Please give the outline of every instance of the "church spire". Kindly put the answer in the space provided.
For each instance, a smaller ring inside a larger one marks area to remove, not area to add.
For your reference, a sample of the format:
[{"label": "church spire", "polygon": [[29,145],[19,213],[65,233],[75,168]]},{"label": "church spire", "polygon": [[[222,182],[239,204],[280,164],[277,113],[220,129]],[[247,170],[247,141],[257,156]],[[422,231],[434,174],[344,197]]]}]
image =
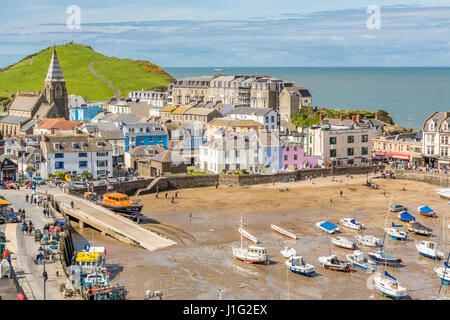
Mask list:
[{"label": "church spire", "polygon": [[45,81],[65,81],[64,77],[63,76],[62,71],[57,55],[55,46],[54,45],[53,50],[52,58],[51,60],[48,71]]}]

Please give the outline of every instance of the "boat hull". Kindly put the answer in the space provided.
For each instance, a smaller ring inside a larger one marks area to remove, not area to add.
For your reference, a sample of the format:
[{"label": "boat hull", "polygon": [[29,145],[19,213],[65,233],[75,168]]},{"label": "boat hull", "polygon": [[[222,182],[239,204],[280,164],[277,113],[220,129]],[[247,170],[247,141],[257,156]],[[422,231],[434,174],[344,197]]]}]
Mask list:
[{"label": "boat hull", "polygon": [[427,253],[419,251],[419,254],[425,257],[435,260],[440,260],[443,258],[441,257],[440,256]]},{"label": "boat hull", "polygon": [[369,253],[368,254],[369,258],[380,264],[393,267],[396,267],[403,262],[402,261],[401,259],[392,258],[380,257],[376,255]]},{"label": "boat hull", "polygon": [[115,212],[127,215],[135,215],[140,214],[141,210],[142,212],[143,205],[137,205],[118,207],[120,206],[113,206],[100,202],[99,204],[103,207],[112,211]]},{"label": "boat hull", "polygon": [[328,270],[344,272],[352,272],[352,270],[350,266],[338,266],[334,265],[324,264],[324,268],[328,269]]},{"label": "boat hull", "polygon": [[311,277],[315,272],[315,270],[310,271],[301,269],[299,269],[295,267],[290,266],[289,269],[292,272],[297,274],[306,276]]},{"label": "boat hull", "polygon": [[294,240],[298,239],[297,238],[296,235],[285,230],[273,224],[271,225],[271,229],[283,235],[293,239]]}]

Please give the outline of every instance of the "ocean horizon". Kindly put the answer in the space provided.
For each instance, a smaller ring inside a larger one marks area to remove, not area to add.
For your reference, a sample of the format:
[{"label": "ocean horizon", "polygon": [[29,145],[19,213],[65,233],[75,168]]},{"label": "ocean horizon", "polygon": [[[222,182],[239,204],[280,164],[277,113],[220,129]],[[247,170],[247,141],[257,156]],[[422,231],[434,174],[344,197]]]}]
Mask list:
[{"label": "ocean horizon", "polygon": [[[294,82],[298,86],[307,86],[312,95],[314,106],[324,107],[336,109],[346,109],[375,111],[379,109],[387,110],[395,122],[405,127],[419,129],[422,125],[424,120],[434,111],[446,111],[450,106],[450,67],[445,66],[439,67],[348,67],[233,67],[218,66],[214,67],[169,67],[163,68],[176,79],[193,76],[210,75],[221,72],[228,75],[249,74],[257,74],[270,75],[276,78]],[[222,71],[215,71],[214,68],[225,69]]]}]

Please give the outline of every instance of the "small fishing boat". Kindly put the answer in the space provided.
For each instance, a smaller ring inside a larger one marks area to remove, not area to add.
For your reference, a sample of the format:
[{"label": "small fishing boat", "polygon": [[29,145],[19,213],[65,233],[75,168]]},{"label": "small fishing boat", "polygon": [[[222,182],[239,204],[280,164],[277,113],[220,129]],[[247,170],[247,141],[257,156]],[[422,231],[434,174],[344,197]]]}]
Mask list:
[{"label": "small fishing boat", "polygon": [[341,260],[336,257],[336,255],[332,255],[330,256],[322,256],[318,258],[319,262],[321,263],[324,268],[335,271],[350,272],[352,271],[352,263]]},{"label": "small fishing boat", "polygon": [[265,263],[269,264],[269,256],[266,248],[259,246],[252,246],[244,247],[243,240],[244,232],[241,232],[241,230],[245,231],[243,228],[243,221],[241,216],[239,232],[241,233],[241,242],[240,247],[232,247],[232,252],[233,256],[239,260],[249,263]]},{"label": "small fishing boat", "polygon": [[425,226],[418,222],[410,222],[408,226],[408,230],[416,234],[428,236],[429,235],[431,235],[433,230]]},{"label": "small fishing boat", "polygon": [[[390,235],[393,240],[397,240],[406,241],[409,234],[408,232],[402,231],[396,227],[392,228],[385,228],[385,232],[389,235]],[[393,226],[396,226],[394,223]]]},{"label": "small fishing boat", "polygon": [[96,202],[100,205],[112,211],[128,216],[134,216],[139,215],[143,207],[143,204],[138,203],[131,200],[127,195],[119,193],[114,192],[112,193],[107,193],[103,195],[103,200]]},{"label": "small fishing boat", "polygon": [[221,68],[214,68],[214,72],[215,71],[221,72],[226,70],[222,68]]},{"label": "small fishing boat", "polygon": [[423,215],[426,216],[431,217],[435,217],[435,211],[433,210],[428,206],[419,206],[418,208],[418,212]]},{"label": "small fishing boat", "polygon": [[271,229],[272,229],[286,236],[295,240],[297,239],[296,235],[295,235],[292,233],[285,230],[280,227],[273,224],[271,225]]},{"label": "small fishing boat", "polygon": [[310,276],[315,273],[315,266],[305,263],[305,262],[302,256],[291,256],[285,263],[291,272],[303,275]]},{"label": "small fishing boat", "polygon": [[376,263],[372,261],[371,261],[364,256],[364,253],[358,250],[355,250],[353,254],[349,254],[346,256],[349,261],[356,267],[366,271],[371,272],[375,271],[376,267]]},{"label": "small fishing boat", "polygon": [[354,242],[344,237],[337,237],[331,239],[332,242],[335,246],[347,249],[355,250],[358,249],[357,244]]},{"label": "small fishing boat", "polygon": [[316,223],[317,228],[322,231],[332,234],[338,231],[339,229],[337,226],[332,223],[328,221],[321,221]]},{"label": "small fishing boat", "polygon": [[106,269],[104,266],[106,258],[106,247],[102,246],[96,247],[92,247],[86,244],[82,251],[76,252],[73,259],[73,264],[78,266],[82,274],[90,274],[95,273],[100,270],[104,270],[106,273]]},{"label": "small fishing boat", "polygon": [[444,257],[444,253],[443,252],[438,250],[437,248],[437,244],[435,242],[429,241],[420,241],[422,242],[416,244],[416,247],[419,253],[420,254],[424,256],[432,259],[436,259],[440,260]]},{"label": "small fishing boat", "polygon": [[285,248],[285,249],[280,251],[280,253],[283,257],[288,258],[293,257],[291,256],[295,256],[297,255],[297,251],[295,249],[287,247],[286,245]]},{"label": "small fishing boat", "polygon": [[415,221],[415,217],[411,215],[411,214],[406,211],[403,211],[398,214],[398,218],[402,221],[406,222]]},{"label": "small fishing boat", "polygon": [[364,225],[358,222],[353,218],[342,218],[344,219],[340,219],[340,223],[345,227],[346,227],[353,229],[360,230],[364,228]]},{"label": "small fishing boat", "polygon": [[360,244],[371,247],[377,247],[381,245],[381,239],[373,236],[367,235],[356,235],[355,237]]},{"label": "small fishing boat", "polygon": [[439,196],[446,199],[450,199],[450,188],[438,188],[440,189],[435,189],[435,190]]},{"label": "small fishing boat", "polygon": [[91,274],[86,275],[88,276],[82,277],[81,286],[87,286],[104,287],[109,285],[109,280],[107,276],[103,273],[95,273]]},{"label": "small fishing boat", "polygon": [[369,252],[368,254],[369,258],[380,264],[389,266],[394,267],[398,267],[398,265],[402,263],[402,259],[393,257],[393,256],[386,253],[381,251],[375,252]]},{"label": "small fishing boat", "polygon": [[384,295],[392,298],[396,300],[401,299],[407,296],[408,294],[407,286],[401,285],[396,278],[391,275],[385,270],[384,274],[377,272],[374,277],[375,287]]}]

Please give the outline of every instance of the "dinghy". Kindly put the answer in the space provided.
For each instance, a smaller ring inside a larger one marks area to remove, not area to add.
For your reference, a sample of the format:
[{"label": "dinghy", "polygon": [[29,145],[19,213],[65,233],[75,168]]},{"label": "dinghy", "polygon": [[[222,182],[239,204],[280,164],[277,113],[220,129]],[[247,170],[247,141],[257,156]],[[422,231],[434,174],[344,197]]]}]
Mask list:
[{"label": "dinghy", "polygon": [[420,241],[422,242],[416,244],[416,247],[419,253],[420,254],[428,258],[441,260],[444,256],[444,255],[442,251],[437,250],[437,245],[435,242],[429,241]]},{"label": "dinghy", "polygon": [[435,190],[439,196],[445,199],[450,199],[450,188],[438,188],[440,189],[435,189]]},{"label": "dinghy", "polygon": [[296,249],[290,248],[286,246],[285,249],[280,251],[280,253],[283,257],[288,258],[293,257],[291,256],[295,256],[297,255],[297,251],[295,250]]},{"label": "dinghy", "polygon": [[383,252],[381,250],[377,252],[372,252],[368,253],[369,258],[380,264],[389,266],[394,267],[398,267],[398,265],[402,263],[402,259],[393,257],[393,256]]},{"label": "dinghy", "polygon": [[333,255],[329,256],[322,256],[318,258],[319,262],[323,265],[324,268],[335,271],[351,272],[352,270],[352,263],[341,260],[340,260],[335,256],[337,255]]},{"label": "dinghy", "polygon": [[252,235],[241,227],[240,227],[238,231],[239,231],[239,233],[251,241],[257,244],[259,242],[256,237]]},{"label": "dinghy", "polygon": [[407,296],[408,294],[407,286],[401,285],[396,278],[391,275],[385,270],[384,274],[377,272],[374,277],[375,287],[384,295],[390,297],[396,300],[401,299]]},{"label": "dinghy", "polygon": [[332,238],[331,240],[333,244],[334,245],[342,248],[354,250],[358,249],[356,243],[344,237],[339,237],[335,238]]},{"label": "dinghy", "polygon": [[355,237],[359,243],[365,246],[373,247],[377,247],[381,245],[381,239],[379,238],[368,235],[356,235]]},{"label": "dinghy", "polygon": [[390,235],[393,240],[397,240],[406,241],[409,234],[408,232],[402,231],[396,227],[399,227],[393,223],[392,222],[392,226],[396,226],[393,228],[385,228],[385,232],[389,235]]},{"label": "dinghy", "polygon": [[426,216],[431,217],[435,217],[435,211],[433,210],[428,206],[419,206],[418,208],[418,212],[423,215]]},{"label": "dinghy", "polygon": [[346,256],[348,261],[352,262],[353,266],[369,272],[374,272],[376,268],[376,263],[372,261],[370,261],[365,257],[363,252],[356,250],[353,254],[349,254]]},{"label": "dinghy", "polygon": [[331,234],[336,232],[340,229],[337,226],[332,223],[328,221],[321,221],[317,223],[316,224],[317,228],[320,230]]},{"label": "dinghy", "polygon": [[296,235],[295,235],[292,233],[285,230],[280,227],[277,226],[273,224],[271,225],[271,229],[272,229],[286,236],[295,240],[297,239]]},{"label": "dinghy", "polygon": [[398,216],[399,219],[405,222],[415,221],[415,217],[411,215],[411,214],[406,211],[403,211],[399,213]]},{"label": "dinghy", "polygon": [[291,256],[285,263],[291,272],[303,275],[310,276],[315,273],[315,266],[305,263],[303,257],[301,256]]},{"label": "dinghy", "polygon": [[344,219],[340,219],[340,223],[345,227],[347,227],[353,229],[359,230],[363,229],[364,225],[358,222],[353,218],[342,218]]},{"label": "dinghy", "polygon": [[416,234],[428,236],[429,235],[431,235],[433,230],[425,226],[418,222],[410,222],[408,226],[408,230]]}]

